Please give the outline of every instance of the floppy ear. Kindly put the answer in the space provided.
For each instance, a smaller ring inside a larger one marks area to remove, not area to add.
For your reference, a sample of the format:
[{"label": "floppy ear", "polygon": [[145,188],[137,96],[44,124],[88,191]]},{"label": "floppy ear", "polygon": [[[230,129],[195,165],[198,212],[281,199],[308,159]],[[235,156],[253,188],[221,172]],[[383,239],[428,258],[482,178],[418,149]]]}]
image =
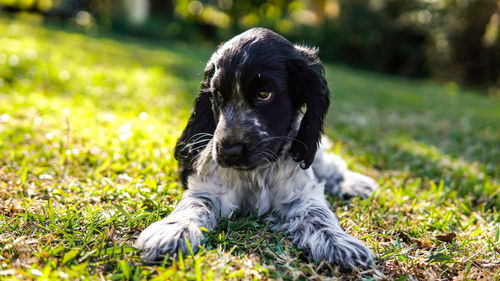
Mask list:
[{"label": "floppy ear", "polygon": [[211,138],[216,127],[215,116],[213,109],[212,96],[210,89],[210,81],[215,70],[213,64],[209,62],[205,69],[204,80],[202,81],[199,95],[196,97],[192,111],[186,127],[180,137],[177,141],[174,154],[175,159],[179,161],[179,171],[184,187],[187,187],[187,178],[193,171],[193,160],[205,147]]},{"label": "floppy ear", "polygon": [[324,70],[318,57],[316,50],[299,46],[295,46],[296,55],[290,61],[288,65],[289,81],[289,88],[293,99],[297,100],[297,106],[301,107],[306,106],[306,110],[303,116],[298,133],[294,140],[290,149],[289,153],[295,161],[300,162],[301,168],[306,169],[312,164],[323,132],[324,119],[328,110],[329,102],[329,92],[324,74]]}]

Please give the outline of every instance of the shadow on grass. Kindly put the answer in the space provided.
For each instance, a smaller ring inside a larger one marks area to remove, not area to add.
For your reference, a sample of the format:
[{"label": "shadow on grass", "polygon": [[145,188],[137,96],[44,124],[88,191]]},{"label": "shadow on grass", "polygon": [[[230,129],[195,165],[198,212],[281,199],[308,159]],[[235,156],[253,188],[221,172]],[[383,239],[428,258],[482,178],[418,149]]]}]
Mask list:
[{"label": "shadow on grass", "polygon": [[442,85],[427,81],[414,81],[365,72],[337,66],[327,66],[327,75],[334,98],[328,121],[328,132],[333,139],[341,142],[342,146],[360,162],[367,166],[375,167],[389,178],[393,174],[403,175],[406,170],[410,177],[428,179],[436,182],[444,181],[446,186],[457,191],[460,196],[471,196],[474,203],[486,203],[487,207],[500,206],[499,190],[500,160],[500,100],[475,93],[471,90],[458,88],[453,84]]}]

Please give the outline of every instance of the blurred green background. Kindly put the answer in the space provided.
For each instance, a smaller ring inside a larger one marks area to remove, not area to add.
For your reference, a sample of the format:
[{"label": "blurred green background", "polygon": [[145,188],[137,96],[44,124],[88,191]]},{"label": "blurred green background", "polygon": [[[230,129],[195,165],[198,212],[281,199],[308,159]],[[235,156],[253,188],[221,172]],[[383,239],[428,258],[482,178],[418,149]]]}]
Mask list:
[{"label": "blurred green background", "polygon": [[7,13],[26,11],[40,13],[47,20],[78,26],[86,32],[113,32],[157,39],[179,39],[199,44],[206,42],[214,44],[227,39],[250,27],[263,26],[275,30],[294,42],[302,42],[320,47],[320,56],[324,59],[391,74],[423,78],[431,77],[435,79],[458,82],[463,85],[483,88],[482,94],[500,95],[500,1],[496,0],[281,0],[257,0],[253,1],[233,0],[39,0],[0,0],[0,10]]}]

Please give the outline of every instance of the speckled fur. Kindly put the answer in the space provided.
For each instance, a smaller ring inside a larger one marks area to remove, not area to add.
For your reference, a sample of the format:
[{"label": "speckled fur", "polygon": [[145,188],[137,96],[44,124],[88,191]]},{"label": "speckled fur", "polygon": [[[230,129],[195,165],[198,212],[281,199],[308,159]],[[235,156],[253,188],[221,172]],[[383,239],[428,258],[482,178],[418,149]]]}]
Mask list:
[{"label": "speckled fur", "polygon": [[142,250],[144,260],[149,261],[161,260],[166,254],[173,257],[179,249],[185,254],[189,253],[185,240],[189,240],[192,250],[196,251],[204,236],[200,228],[204,227],[209,230],[214,228],[218,219],[229,215],[234,211],[245,213],[257,211],[259,215],[271,214],[271,220],[275,223],[272,229],[289,233],[292,240],[297,246],[307,249],[314,260],[326,260],[332,264],[347,268],[370,265],[373,260],[372,252],[358,240],[347,234],[340,228],[337,218],[329,208],[324,195],[325,185],[330,193],[356,195],[349,184],[349,190],[343,190],[351,175],[365,177],[366,181],[353,180],[363,183],[354,190],[363,190],[357,195],[366,196],[376,188],[376,183],[371,179],[348,170],[344,162],[336,155],[324,151],[323,146],[317,152],[316,159],[311,168],[304,170],[292,158],[285,154],[281,155],[278,161],[258,167],[250,171],[242,171],[218,166],[212,158],[212,140],[198,158],[196,173],[188,178],[190,188],[185,192],[180,202],[171,214],[164,219],[153,224],[143,231],[136,243],[136,247]]}]

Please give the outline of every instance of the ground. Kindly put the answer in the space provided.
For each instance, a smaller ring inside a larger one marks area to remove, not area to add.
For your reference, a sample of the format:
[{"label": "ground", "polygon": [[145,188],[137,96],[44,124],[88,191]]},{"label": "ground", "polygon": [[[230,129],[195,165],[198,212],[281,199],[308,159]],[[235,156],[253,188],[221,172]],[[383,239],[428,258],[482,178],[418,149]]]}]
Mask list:
[{"label": "ground", "polygon": [[200,280],[223,279],[252,279],[311,280],[330,279],[401,280],[500,279],[500,99],[483,95],[480,90],[463,89],[452,83],[406,80],[358,70],[334,64],[326,64],[326,74],[333,97],[326,128],[335,151],[347,160],[353,170],[371,175],[381,186],[371,198],[345,201],[332,197],[328,198],[344,229],[365,243],[376,255],[376,264],[372,268],[345,273],[324,263],[311,262],[304,251],[293,246],[285,234],[271,232],[263,219],[256,216],[229,218],[221,221],[218,228],[208,233],[202,249],[195,255],[157,265],[143,265],[132,245],[142,229],[170,212],[183,192],[172,155],[175,141],[183,129],[200,82],[203,68],[214,48],[169,41],[154,42],[131,38],[100,35],[73,28],[44,24],[37,17],[22,15],[16,18],[0,17],[0,279],[111,279],[187,279]]}]

